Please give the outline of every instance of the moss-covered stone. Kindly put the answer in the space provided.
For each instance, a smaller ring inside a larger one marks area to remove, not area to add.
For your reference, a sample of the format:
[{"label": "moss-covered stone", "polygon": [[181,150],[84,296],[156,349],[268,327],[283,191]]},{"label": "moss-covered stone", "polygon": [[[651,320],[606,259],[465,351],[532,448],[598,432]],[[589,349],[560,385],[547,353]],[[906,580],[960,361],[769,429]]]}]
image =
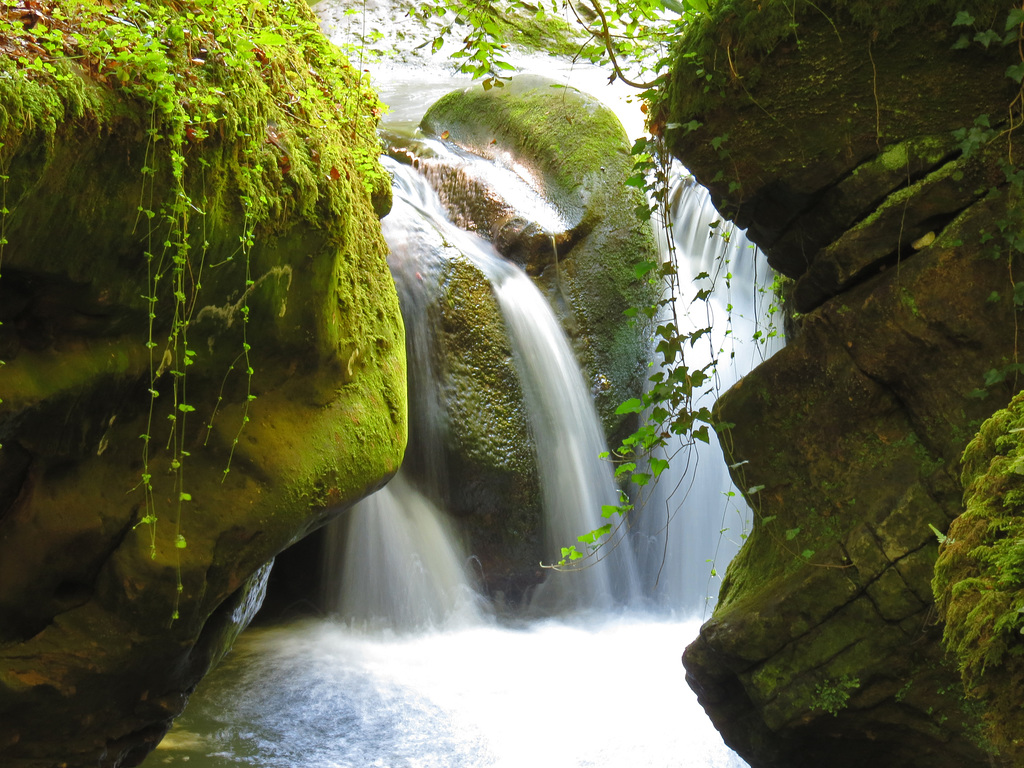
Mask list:
[{"label": "moss-covered stone", "polygon": [[1024,680],[1024,548],[1024,446],[1019,435],[1024,427],[1024,394],[1017,394],[1008,406],[988,419],[963,454],[964,513],[951,524],[936,562],[933,586],[940,618],[945,622],[944,643],[956,659],[967,693],[983,705],[987,739],[996,751],[1017,765],[1024,755],[1024,720],[1019,693]]},{"label": "moss-covered stone", "polygon": [[447,462],[449,505],[470,542],[470,549],[480,561],[484,585],[492,594],[501,593],[514,604],[526,588],[538,580],[536,564],[541,561],[542,508],[533,440],[524,410],[523,393],[503,317],[486,276],[465,257],[447,260],[443,272],[439,304],[444,388],[442,398],[447,419]]},{"label": "moss-covered stone", "polygon": [[614,411],[625,400],[641,392],[649,347],[647,327],[625,323],[623,313],[629,307],[650,305],[655,298],[650,285],[635,278],[634,265],[657,257],[651,228],[636,217],[634,210],[643,201],[638,190],[623,183],[633,171],[629,142],[613,111],[575,89],[537,77],[517,77],[501,88],[472,87],[450,93],[431,106],[421,122],[424,130],[487,158],[510,152],[526,177],[559,212],[569,231],[556,257],[534,270],[572,337],[608,433],[621,429],[623,418]]},{"label": "moss-covered stone", "polygon": [[[328,46],[306,6],[272,3],[239,9],[231,24],[202,28],[214,18],[195,3],[188,18],[161,4],[124,7],[125,25],[89,25],[98,6],[39,4],[35,26],[0,10],[0,164],[4,168],[3,269],[0,285],[0,582],[0,763],[13,766],[136,764],[158,741],[197,683],[236,631],[248,580],[274,555],[382,483],[399,467],[406,440],[404,332],[377,217],[388,201],[375,160],[375,98],[363,90],[359,75]],[[111,69],[96,55],[97,30],[124,35],[121,64]],[[34,64],[25,52],[52,43],[52,29],[64,32],[67,41]],[[144,57],[138,40],[154,42]],[[333,100],[348,95],[348,111]]]},{"label": "moss-covered stone", "polygon": [[[834,240],[856,220],[842,211],[836,185],[845,186],[852,171],[880,155],[887,164],[897,158],[889,153],[909,141],[914,142],[900,184],[916,182],[934,151],[918,143],[925,137],[940,137],[944,145],[953,130],[972,126],[979,115],[1002,115],[1014,93],[1013,83],[1002,74],[1015,57],[1008,47],[971,45],[954,49],[959,34],[1005,24],[1005,6],[991,0],[970,3],[932,2],[892,4],[832,0],[824,3],[771,1],[756,3],[723,1],[685,32],[676,50],[670,80],[663,90],[654,121],[676,156],[685,157],[687,166],[711,191],[716,207],[747,230],[750,237],[768,252],[770,264],[789,276],[798,277],[809,267],[818,249]],[[959,10],[971,11],[976,26],[965,30],[951,26]],[[887,182],[875,188],[876,202],[895,187]]]}]

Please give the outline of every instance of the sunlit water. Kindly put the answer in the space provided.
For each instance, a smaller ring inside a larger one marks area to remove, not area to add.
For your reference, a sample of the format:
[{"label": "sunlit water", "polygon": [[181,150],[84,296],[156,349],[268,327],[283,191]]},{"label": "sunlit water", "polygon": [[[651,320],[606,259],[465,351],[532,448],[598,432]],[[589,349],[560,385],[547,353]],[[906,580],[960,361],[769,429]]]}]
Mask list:
[{"label": "sunlit water", "polygon": [[697,630],[698,622],[583,615],[577,619],[531,623],[519,629],[487,624],[407,635],[363,634],[326,620],[246,633],[229,658],[209,676],[170,736],[145,765],[186,765],[196,768],[368,768],[576,768],[733,768],[744,764],[724,747],[685,684],[680,651]]}]

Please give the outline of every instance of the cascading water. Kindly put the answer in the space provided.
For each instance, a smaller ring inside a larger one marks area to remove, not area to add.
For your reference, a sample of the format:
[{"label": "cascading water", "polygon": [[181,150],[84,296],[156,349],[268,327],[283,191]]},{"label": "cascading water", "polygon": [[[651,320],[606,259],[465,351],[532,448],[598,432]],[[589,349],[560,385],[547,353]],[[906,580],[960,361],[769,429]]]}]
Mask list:
[{"label": "cascading water", "polygon": [[[600,524],[600,506],[618,499],[610,468],[596,459],[605,442],[571,352],[543,298],[528,278],[495,255],[489,245],[449,225],[434,192],[410,168],[395,168],[395,207],[383,223],[407,329],[410,390],[410,451],[403,469],[387,488],[345,515],[324,566],[336,579],[329,602],[346,621],[305,621],[291,626],[246,632],[233,653],[207,678],[168,738],[146,766],[188,762],[192,768],[374,766],[398,768],[626,766],[736,768],[744,764],[723,745],[686,686],[678,655],[700,626],[695,614],[709,591],[708,576],[715,549],[738,539],[743,524],[723,462],[712,446],[686,459],[678,458],[635,529],[598,566],[575,573],[553,573],[531,599],[549,613],[590,607],[586,615],[506,624],[487,612],[473,589],[472,567],[440,509],[447,494],[440,401],[434,388],[432,286],[448,253],[458,250],[490,278],[514,345],[542,477],[544,507],[563,520],[549,523],[546,536],[555,547]],[[741,233],[707,238],[715,214],[702,189],[681,184],[675,191],[675,235],[681,266],[695,276],[727,263],[710,301],[690,305],[685,295],[676,311],[695,313],[694,327],[714,326],[704,354],[718,358],[719,387],[729,386],[766,347],[752,342],[757,291]],[[410,122],[446,85],[412,89],[409,108],[398,106],[398,121]],[[727,336],[706,314],[732,320]],[[629,605],[658,608],[657,613],[621,612]]]},{"label": "cascading water", "polygon": [[[701,370],[712,363],[713,378],[692,407],[711,406],[717,396],[783,344],[773,325],[774,313],[762,304],[772,299],[763,279],[771,270],[742,230],[722,220],[706,192],[688,173],[677,167],[669,198],[680,285],[675,304],[676,317],[683,331],[709,330],[696,344],[685,349],[685,362],[691,370]],[[664,453],[671,463],[645,501],[634,540],[638,562],[645,564],[642,576],[644,589],[658,606],[689,614],[707,615],[718,588],[717,578],[738,550],[752,519],[748,508],[731,479],[715,434],[711,431],[708,443],[673,440]],[[694,299],[696,291],[708,291],[705,299]]]}]

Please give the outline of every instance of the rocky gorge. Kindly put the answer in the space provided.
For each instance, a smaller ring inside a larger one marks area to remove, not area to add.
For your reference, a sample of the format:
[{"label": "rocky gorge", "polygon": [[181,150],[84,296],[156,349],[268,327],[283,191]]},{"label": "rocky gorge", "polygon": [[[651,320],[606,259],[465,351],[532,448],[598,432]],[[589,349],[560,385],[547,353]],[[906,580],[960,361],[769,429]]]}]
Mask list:
[{"label": "rocky gorge", "polygon": [[[262,33],[229,43],[199,22],[168,22],[160,42],[185,90],[169,95],[167,74],[142,39],[121,40],[98,59],[55,3],[25,3],[2,14],[0,290],[0,758],[18,767],[139,764],[258,608],[272,558],[285,550],[286,575],[311,570],[299,540],[388,481],[425,428],[407,413],[405,342],[422,327],[401,317],[378,221],[390,207],[390,180],[377,163],[379,103],[350,65],[324,43],[307,8],[282,2],[248,20]],[[785,275],[789,344],[724,395],[715,408],[726,459],[754,512],[754,526],[724,579],[716,610],[684,657],[688,681],[725,740],[754,767],[1015,765],[1019,762],[1017,521],[1020,403],[1002,411],[1018,388],[1020,176],[1013,159],[1019,114],[1020,28],[999,4],[720,1],[684,34],[671,75],[652,104],[651,126]],[[608,435],[620,437],[634,426],[616,405],[642,392],[649,328],[623,323],[622,311],[654,297],[633,268],[654,257],[652,233],[634,219],[628,141],[609,112],[565,84],[522,78],[502,88],[460,88],[431,107],[416,138],[389,136],[392,156],[429,176],[452,216],[532,275],[561,317]],[[448,381],[434,406],[445,415],[443,496],[482,574],[484,593],[515,605],[543,578],[539,484],[520,383],[492,289],[471,260],[454,258],[436,272],[412,272],[414,282],[436,282],[437,367]],[[465,170],[431,148],[441,143],[480,157],[516,156],[561,223],[540,228],[485,186],[464,197]],[[103,15],[101,29],[152,26]],[[435,471],[415,457],[402,470],[421,477]]]}]

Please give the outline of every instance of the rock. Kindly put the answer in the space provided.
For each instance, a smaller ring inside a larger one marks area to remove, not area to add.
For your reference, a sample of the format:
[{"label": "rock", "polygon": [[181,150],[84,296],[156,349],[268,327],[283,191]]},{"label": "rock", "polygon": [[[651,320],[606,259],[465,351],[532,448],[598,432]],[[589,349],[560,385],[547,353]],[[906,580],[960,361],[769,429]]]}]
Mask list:
[{"label": "rock", "polygon": [[[756,768],[831,765],[963,766],[991,760],[978,734],[978,715],[946,661],[929,588],[938,545],[930,526],[942,532],[961,512],[958,458],[980,422],[1009,399],[1011,386],[990,372],[1015,360],[1015,309],[1004,244],[995,250],[990,236],[1008,216],[1005,138],[974,124],[981,114],[1001,115],[1017,89],[1003,74],[1015,54],[998,46],[953,49],[959,33],[940,6],[873,7],[831,2],[823,5],[721,4],[690,32],[656,118],[673,151],[710,190],[719,208],[747,228],[774,267],[795,280],[790,307],[798,316],[790,344],[721,397],[717,417],[735,426],[720,435],[736,479],[755,511],[755,527],[725,577],[716,611],[684,656],[689,681],[726,740]],[[994,3],[970,9],[979,20],[1006,16]],[[972,127],[984,134],[984,142],[969,142]]]},{"label": "rock", "polygon": [[[607,432],[619,436],[631,430],[629,419],[614,413],[619,404],[642,392],[649,353],[649,327],[624,323],[623,312],[630,307],[651,305],[655,299],[652,286],[633,277],[636,264],[658,258],[650,226],[639,221],[634,212],[643,200],[639,190],[624,183],[633,172],[629,141],[615,115],[596,100],[574,89],[542,78],[521,76],[502,87],[483,88],[478,85],[448,94],[429,108],[420,126],[430,136],[441,137],[461,150],[511,165],[554,210],[564,227],[535,227],[534,222],[512,217],[502,204],[476,215],[465,215],[475,229],[490,237],[504,254],[524,266],[546,292],[571,337]],[[450,172],[444,172],[438,185],[443,189],[454,186]]]},{"label": "rock", "polygon": [[538,581],[537,565],[544,557],[541,541],[542,511],[534,445],[525,413],[522,390],[501,312],[484,275],[464,257],[448,261],[442,277],[440,307],[443,397],[447,422],[447,473],[450,510],[460,518],[489,593],[502,593],[507,600],[517,603],[526,587]]},{"label": "rock", "polygon": [[[160,739],[196,685],[250,618],[259,600],[267,564],[276,554],[378,486],[398,468],[406,440],[404,334],[375,211],[387,209],[389,196],[355,170],[374,141],[372,126],[357,136],[337,117],[322,121],[323,132],[313,137],[275,105],[273,78],[293,67],[294,56],[323,75],[344,76],[346,64],[319,38],[311,12],[291,9],[287,22],[263,9],[254,10],[261,26],[296,28],[300,37],[269,54],[279,65],[229,72],[253,80],[215,94],[202,90],[224,70],[197,67],[185,78],[231,124],[243,97],[259,141],[228,130],[181,146],[186,168],[177,180],[171,170],[172,127],[151,114],[151,107],[87,66],[57,61],[57,79],[25,74],[12,37],[0,62],[0,122],[7,207],[0,300],[3,401],[0,410],[0,764],[13,767],[137,765]],[[165,141],[155,147],[146,136],[152,118]]]}]

